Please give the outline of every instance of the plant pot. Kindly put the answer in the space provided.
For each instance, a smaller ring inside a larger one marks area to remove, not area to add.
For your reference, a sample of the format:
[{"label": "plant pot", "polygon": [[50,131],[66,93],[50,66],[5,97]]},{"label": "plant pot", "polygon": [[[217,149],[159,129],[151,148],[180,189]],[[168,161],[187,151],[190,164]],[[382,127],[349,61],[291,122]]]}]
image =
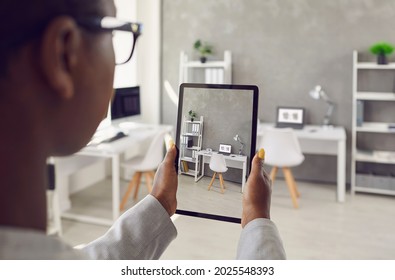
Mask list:
[{"label": "plant pot", "polygon": [[388,64],[386,55],[384,54],[378,54],[377,57],[377,64],[382,65]]},{"label": "plant pot", "polygon": [[207,60],[207,58],[205,57],[200,57],[200,59],[201,63],[205,63]]},{"label": "plant pot", "polygon": [[191,118],[191,122],[195,121],[194,120],[194,118]]}]

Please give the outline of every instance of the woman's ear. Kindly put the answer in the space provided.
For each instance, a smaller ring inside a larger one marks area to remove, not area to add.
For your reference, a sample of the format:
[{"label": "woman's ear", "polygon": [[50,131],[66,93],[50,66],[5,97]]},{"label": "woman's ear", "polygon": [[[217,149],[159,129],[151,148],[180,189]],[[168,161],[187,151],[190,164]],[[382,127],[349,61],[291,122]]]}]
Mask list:
[{"label": "woman's ear", "polygon": [[51,21],[50,23],[44,31],[40,44],[40,56],[39,60],[44,78],[46,81],[48,86],[61,98],[69,99],[73,97],[74,93],[74,86],[73,71],[78,63],[80,48],[82,47],[81,34],[77,25],[71,17],[65,16],[60,16]]}]

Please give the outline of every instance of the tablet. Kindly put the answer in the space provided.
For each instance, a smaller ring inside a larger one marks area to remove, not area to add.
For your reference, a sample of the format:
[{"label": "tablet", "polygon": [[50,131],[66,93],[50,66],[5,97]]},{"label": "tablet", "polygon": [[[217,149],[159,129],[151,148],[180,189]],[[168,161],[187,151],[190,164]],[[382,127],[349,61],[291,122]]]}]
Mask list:
[{"label": "tablet", "polygon": [[[176,140],[176,144],[179,149],[178,170],[178,188],[177,197],[178,207],[176,213],[191,216],[231,222],[240,223],[242,211],[242,194],[244,186],[250,171],[251,162],[256,152],[256,140],[258,108],[258,87],[253,85],[228,85],[184,83],[180,85]],[[226,153],[218,150],[226,142]]]}]

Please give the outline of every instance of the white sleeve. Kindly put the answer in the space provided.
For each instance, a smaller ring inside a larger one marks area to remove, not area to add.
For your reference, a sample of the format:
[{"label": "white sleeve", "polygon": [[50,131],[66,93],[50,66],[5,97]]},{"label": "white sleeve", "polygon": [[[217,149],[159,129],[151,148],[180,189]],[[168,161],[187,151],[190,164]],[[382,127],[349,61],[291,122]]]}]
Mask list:
[{"label": "white sleeve", "polygon": [[283,246],[279,233],[275,225],[271,220],[262,218],[257,218],[247,224],[242,231],[239,242],[238,246],[237,255],[237,259],[266,259],[264,260],[286,259],[286,255]]},{"label": "white sleeve", "polygon": [[170,243],[177,235],[176,229],[167,212],[155,197],[149,195],[132,208],[125,212],[103,236],[92,242],[82,249],[91,259],[158,259]]}]

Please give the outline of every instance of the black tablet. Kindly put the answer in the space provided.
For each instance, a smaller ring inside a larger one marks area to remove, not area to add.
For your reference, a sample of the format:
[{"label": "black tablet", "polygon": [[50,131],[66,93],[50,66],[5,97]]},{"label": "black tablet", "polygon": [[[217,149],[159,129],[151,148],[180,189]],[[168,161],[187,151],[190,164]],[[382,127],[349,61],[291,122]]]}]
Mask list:
[{"label": "black tablet", "polygon": [[[259,91],[257,86],[251,85],[228,85],[184,83],[180,85],[176,141],[179,150],[178,169],[178,177],[179,185],[177,194],[178,208],[175,213],[230,222],[240,223],[242,211],[242,192],[249,173],[252,159],[256,152],[256,139],[258,111],[258,99]],[[227,153],[218,150],[225,142],[227,146]]]}]

